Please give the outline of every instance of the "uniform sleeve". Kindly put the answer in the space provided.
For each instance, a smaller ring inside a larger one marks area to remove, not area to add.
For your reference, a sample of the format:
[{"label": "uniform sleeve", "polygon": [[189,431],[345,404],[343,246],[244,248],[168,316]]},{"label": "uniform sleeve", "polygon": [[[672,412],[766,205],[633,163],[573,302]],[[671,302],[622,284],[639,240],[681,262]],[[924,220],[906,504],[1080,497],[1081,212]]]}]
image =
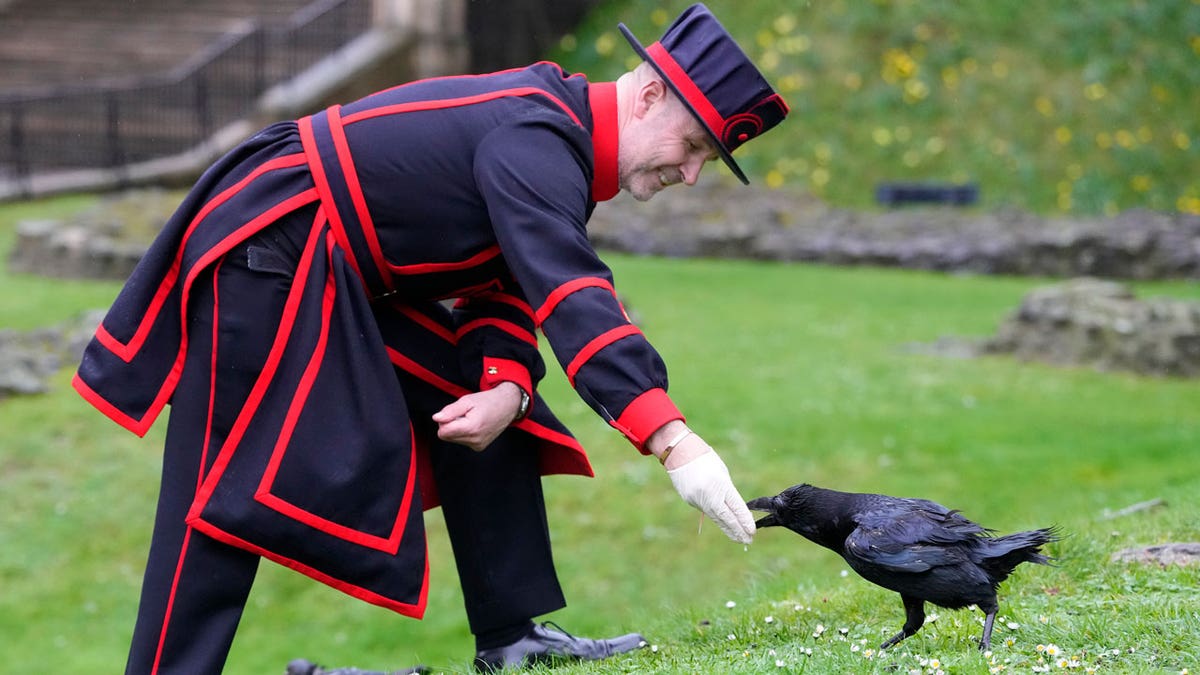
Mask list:
[{"label": "uniform sleeve", "polygon": [[490,389],[504,381],[511,381],[521,387],[532,399],[536,385],[545,376],[545,366],[538,348],[534,322],[534,313],[524,298],[505,290],[497,290],[458,300],[453,309],[457,341],[461,369],[468,379],[478,383],[481,390]]},{"label": "uniform sleeve", "polygon": [[582,399],[645,454],[645,439],[666,422],[684,418],[667,393],[668,383],[666,365],[638,327],[632,324],[617,297],[611,272],[588,242],[585,226],[590,207],[591,140],[581,127],[554,119],[527,119],[495,131],[478,147],[474,174],[504,256],[566,376]]}]

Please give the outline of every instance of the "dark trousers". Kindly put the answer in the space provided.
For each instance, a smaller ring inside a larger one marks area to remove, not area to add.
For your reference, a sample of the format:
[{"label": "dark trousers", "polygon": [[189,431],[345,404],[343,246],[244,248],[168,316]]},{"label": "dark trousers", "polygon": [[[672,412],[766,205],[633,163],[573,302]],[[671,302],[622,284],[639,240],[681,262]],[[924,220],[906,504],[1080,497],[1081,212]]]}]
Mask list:
[{"label": "dark trousers", "polygon": [[[200,675],[221,673],[258,567],[259,556],[220,543],[188,527],[184,520],[203,474],[210,467],[241,406],[228,403],[245,400],[267,355],[269,340],[247,339],[246,331],[274,330],[291,280],[278,269],[250,269],[245,244],[227,255],[212,274],[195,282],[189,320],[189,351],[183,374],[172,403],[163,462],[162,482],[153,534],[126,674]],[[483,453],[436,440],[428,450],[463,590],[467,616],[473,634],[498,629],[566,606],[554,569],[536,449],[518,432],[509,430]],[[273,231],[251,240],[249,247],[264,245],[287,257],[291,244]],[[423,398],[424,406],[412,403],[414,422],[429,431],[428,416],[440,405]]]}]

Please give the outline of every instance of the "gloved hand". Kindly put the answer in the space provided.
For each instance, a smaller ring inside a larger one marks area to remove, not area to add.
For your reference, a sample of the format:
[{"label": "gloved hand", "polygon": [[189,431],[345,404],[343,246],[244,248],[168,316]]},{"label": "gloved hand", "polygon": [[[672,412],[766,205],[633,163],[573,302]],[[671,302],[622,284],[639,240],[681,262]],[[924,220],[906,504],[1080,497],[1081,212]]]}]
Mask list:
[{"label": "gloved hand", "polygon": [[[710,449],[706,452],[667,472],[679,495],[689,504],[698,509],[715,522],[730,539],[743,544],[750,544],[756,529],[754,519],[745,502],[732,482],[728,469],[717,453]],[[691,441],[705,442],[693,435]]]}]

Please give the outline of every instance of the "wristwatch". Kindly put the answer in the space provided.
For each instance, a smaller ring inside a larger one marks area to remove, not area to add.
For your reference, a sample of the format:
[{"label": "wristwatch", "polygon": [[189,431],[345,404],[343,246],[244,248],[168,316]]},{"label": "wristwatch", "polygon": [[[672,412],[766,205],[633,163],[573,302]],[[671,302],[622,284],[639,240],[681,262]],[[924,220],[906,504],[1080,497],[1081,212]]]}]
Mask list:
[{"label": "wristwatch", "polygon": [[531,398],[527,392],[522,388],[520,388],[521,398],[519,409],[514,421],[518,421],[523,419],[528,415],[531,402]]}]

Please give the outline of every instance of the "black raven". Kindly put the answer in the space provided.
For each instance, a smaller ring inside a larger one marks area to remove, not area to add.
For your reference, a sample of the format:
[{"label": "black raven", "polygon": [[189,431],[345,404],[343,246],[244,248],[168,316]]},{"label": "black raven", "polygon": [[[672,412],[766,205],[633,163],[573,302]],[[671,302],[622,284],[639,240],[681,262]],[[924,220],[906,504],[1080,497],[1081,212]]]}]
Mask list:
[{"label": "black raven", "polygon": [[975,604],[987,614],[979,649],[988,650],[998,607],[996,589],[1021,562],[1048,564],[1052,559],[1040,553],[1040,547],[1060,538],[1053,527],[999,536],[940,504],[928,500],[843,492],[802,484],[788,488],[776,496],[758,498],[747,502],[748,509],[769,513],[755,523],[757,527],[782,526],[840,554],[854,571],[869,581],[901,594],[907,617],[901,631],[883,643],[879,649],[886,649],[917,632],[925,622],[924,602],[951,609],[959,609]]}]

